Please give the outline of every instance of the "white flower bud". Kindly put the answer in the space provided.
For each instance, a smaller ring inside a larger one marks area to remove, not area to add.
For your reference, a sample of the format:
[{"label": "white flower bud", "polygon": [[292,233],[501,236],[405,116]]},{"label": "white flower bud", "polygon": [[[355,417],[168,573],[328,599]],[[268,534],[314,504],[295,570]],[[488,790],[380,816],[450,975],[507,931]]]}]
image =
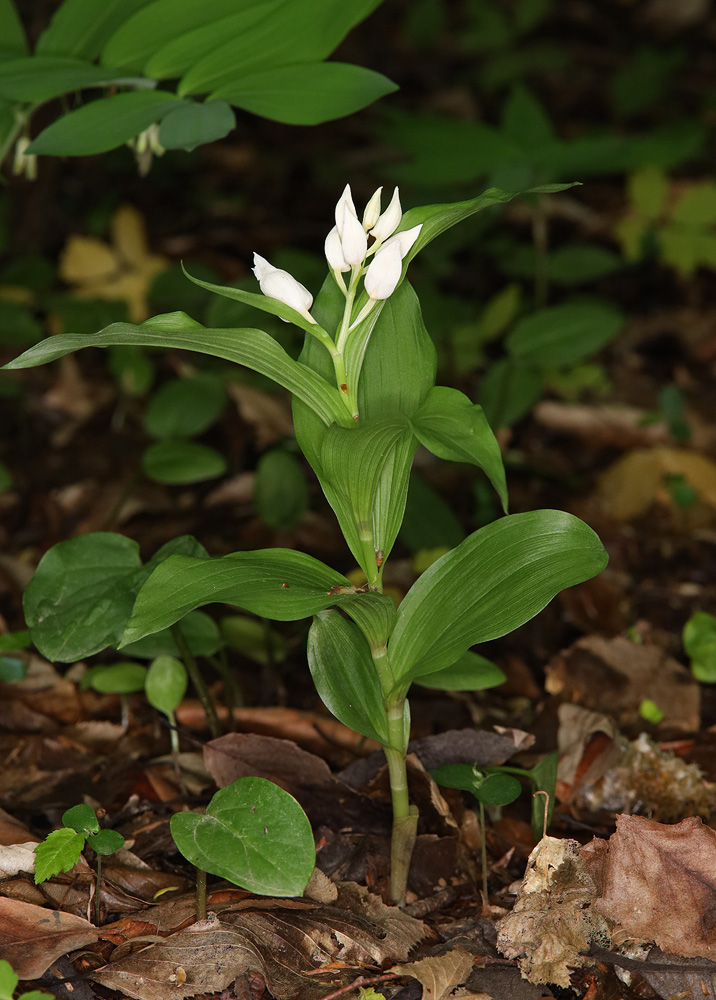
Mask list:
[{"label": "white flower bud", "polygon": [[336,205],[335,214],[336,225],[341,236],[342,236],[343,223],[346,210],[356,217],[357,215],[351,192],[350,184],[347,184],[339,200]]},{"label": "white flower bud", "polygon": [[381,199],[382,187],[379,187],[374,193],[366,206],[363,217],[362,222],[363,227],[366,232],[370,231],[376,224],[379,218],[381,209]]},{"label": "white flower bud", "polygon": [[394,233],[402,218],[402,211],[399,198],[399,190],[396,186],[391,200],[387,208],[378,219],[376,223],[372,228],[371,233],[376,242],[381,243]]},{"label": "white flower bud", "polygon": [[325,256],[332,271],[337,272],[345,272],[351,270],[350,265],[344,260],[341,242],[337,227],[334,227],[330,232],[326,238],[324,246]]},{"label": "white flower bud", "polygon": [[341,250],[344,261],[351,266],[361,265],[367,253],[367,236],[356,214],[349,185],[347,185],[336,207],[336,226],[341,243]]},{"label": "white flower bud", "polygon": [[422,228],[422,224],[418,224],[410,229],[397,233],[385,242],[381,248],[381,251],[386,248],[395,244],[399,244],[401,259],[405,257],[415,243],[419,235]]},{"label": "white flower bud", "polygon": [[366,272],[364,281],[366,290],[370,298],[374,300],[380,300],[387,299],[396,288],[402,274],[402,258],[400,244],[397,240],[389,245],[383,246],[375,255]]},{"label": "white flower bud", "polygon": [[254,263],[253,272],[259,282],[262,293],[268,297],[273,298],[291,307],[302,315],[312,323],[316,322],[308,311],[312,305],[313,298],[310,292],[287,271],[274,267],[264,258],[254,252]]}]

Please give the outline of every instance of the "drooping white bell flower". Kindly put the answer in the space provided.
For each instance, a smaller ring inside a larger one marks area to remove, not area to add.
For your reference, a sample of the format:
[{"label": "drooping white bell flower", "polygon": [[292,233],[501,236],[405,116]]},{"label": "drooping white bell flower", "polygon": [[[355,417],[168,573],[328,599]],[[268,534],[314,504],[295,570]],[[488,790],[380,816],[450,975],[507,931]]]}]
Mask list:
[{"label": "drooping white bell flower", "polygon": [[387,299],[394,291],[400,279],[402,271],[402,257],[400,243],[396,241],[389,245],[383,246],[377,251],[366,272],[364,280],[365,288],[371,300],[380,300]]},{"label": "drooping white bell flower", "polygon": [[367,204],[363,215],[362,224],[365,231],[368,232],[376,225],[381,213],[381,200],[382,186],[376,190]]},{"label": "drooping white bell flower", "polygon": [[334,272],[343,272],[350,271],[351,267],[345,260],[343,254],[341,241],[337,227],[334,226],[326,238],[324,246],[324,252],[330,268]]},{"label": "drooping white bell flower", "polygon": [[336,228],[340,239],[342,256],[345,262],[352,267],[361,265],[366,255],[367,249],[367,236],[362,223],[358,220],[349,185],[346,186],[336,206],[335,216],[336,220]]},{"label": "drooping white bell flower", "polygon": [[381,243],[394,233],[402,218],[402,209],[400,203],[398,186],[396,187],[390,202],[386,209],[380,216],[371,230],[371,234],[377,243]]},{"label": "drooping white bell flower", "polygon": [[268,297],[273,298],[289,306],[301,314],[311,323],[316,322],[310,314],[309,310],[313,303],[313,297],[310,292],[287,271],[275,267],[258,254],[254,252],[254,263],[253,272],[259,282],[262,293]]}]

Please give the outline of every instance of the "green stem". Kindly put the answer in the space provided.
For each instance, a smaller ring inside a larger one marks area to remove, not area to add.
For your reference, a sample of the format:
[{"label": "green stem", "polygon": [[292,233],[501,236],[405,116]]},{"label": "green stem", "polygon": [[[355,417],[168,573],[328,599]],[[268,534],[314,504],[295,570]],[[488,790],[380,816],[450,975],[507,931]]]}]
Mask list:
[{"label": "green stem", "polygon": [[191,651],[178,624],[174,624],[170,628],[179,652],[188,674],[196,691],[206,715],[212,738],[217,738],[222,734],[219,722],[211,696]]},{"label": "green stem", "polygon": [[479,805],[480,823],[481,849],[482,881],[482,888],[484,905],[488,904],[487,862],[486,836],[485,815],[484,805],[482,801],[478,800]]},{"label": "green stem", "polygon": [[390,893],[392,900],[401,907],[405,904],[408,877],[411,859],[417,834],[418,810],[409,800],[406,759],[407,741],[404,722],[405,712],[405,699],[401,698],[386,705],[389,738],[392,745],[384,747],[389,773],[393,811],[393,821],[391,841],[391,870]]},{"label": "green stem", "polygon": [[95,924],[98,928],[100,926],[101,918],[101,854],[96,855],[97,868],[96,872],[94,910]]},{"label": "green stem", "polygon": [[375,540],[372,526],[369,521],[365,520],[357,523],[357,529],[365,566],[364,566],[369,586],[375,589],[381,590],[382,571],[378,566],[375,545]]},{"label": "green stem", "polygon": [[196,870],[196,915],[197,921],[205,920],[207,915],[207,874],[205,870],[198,868]]}]

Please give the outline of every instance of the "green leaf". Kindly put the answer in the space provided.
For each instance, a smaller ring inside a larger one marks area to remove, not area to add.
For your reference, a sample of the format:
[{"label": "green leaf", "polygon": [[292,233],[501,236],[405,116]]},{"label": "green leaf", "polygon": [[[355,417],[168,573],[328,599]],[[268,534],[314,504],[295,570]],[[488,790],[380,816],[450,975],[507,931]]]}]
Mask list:
[{"label": "green leaf", "polygon": [[416,582],[401,603],[390,644],[391,665],[397,681],[396,689],[404,690],[412,679],[438,671],[455,663],[470,646],[508,633],[532,618],[560,591],[592,577],[605,568],[607,557],[599,538],[584,522],[562,511],[542,510],[504,517],[478,530],[432,565]]},{"label": "green leaf", "polygon": [[139,90],[99,99],[65,115],[46,128],[36,137],[28,148],[29,154],[64,156],[84,156],[108,151],[128,141],[160,119],[180,101],[176,96],[168,92],[153,90]]},{"label": "green leaf", "polygon": [[150,704],[171,719],[176,709],[186,694],[187,684],[187,674],[183,663],[174,657],[166,655],[161,655],[152,662],[147,673],[145,683],[145,693]]},{"label": "green leaf", "polygon": [[83,690],[91,688],[99,693],[114,694],[114,693],[127,694],[144,690],[147,669],[143,665],[131,662],[121,662],[108,665],[98,665],[91,668],[82,676],[79,687]]},{"label": "green leaf", "polygon": [[0,680],[4,683],[17,683],[22,680],[27,676],[27,666],[24,661],[17,658],[4,655],[0,655]]},{"label": "green leaf", "polygon": [[517,779],[507,774],[491,772],[487,775],[481,783],[477,783],[473,793],[477,799],[485,805],[498,807],[506,805],[518,798],[522,791],[522,786]]},{"label": "green leaf", "polygon": [[594,301],[587,303],[570,303],[543,309],[519,321],[504,342],[512,357],[521,363],[540,370],[573,365],[597,352],[614,338],[624,326],[626,316],[617,308],[609,302]]},{"label": "green leaf", "polygon": [[[545,829],[549,827],[555,806],[557,773],[559,758],[558,752],[553,752],[544,756],[526,775],[532,784],[534,791],[544,790],[548,795],[533,795],[532,802],[532,823],[533,835],[537,841],[542,837]],[[545,808],[547,809],[547,823],[544,822]]]},{"label": "green leaf", "polygon": [[302,64],[274,67],[240,77],[217,88],[211,95],[212,99],[221,98],[242,109],[271,120],[294,125],[315,125],[352,114],[397,89],[397,85],[381,74],[366,68],[338,62],[311,62]]},{"label": "green leaf", "polygon": [[18,983],[19,979],[9,962],[4,959],[0,961],[0,996],[1,1000],[13,1000],[13,995]]},{"label": "green leaf", "polygon": [[56,11],[49,26],[39,37],[36,49],[38,55],[56,54],[82,57],[90,60],[97,56],[112,33],[137,10],[147,4],[148,0],[63,0]]},{"label": "green leaf", "polygon": [[35,860],[34,882],[37,885],[62,871],[69,871],[78,861],[85,843],[84,835],[69,828],[64,828],[52,832],[39,844],[34,848]]},{"label": "green leaf", "polygon": [[0,0],[0,37],[1,41],[0,48],[4,54],[14,54],[21,55],[28,52],[28,43],[22,23],[16,8],[12,0]]},{"label": "green leaf", "polygon": [[508,427],[527,414],[543,393],[545,385],[545,377],[542,372],[507,358],[501,358],[491,366],[480,387],[480,397],[487,418],[492,426],[498,428]]},{"label": "green leaf", "polygon": [[463,691],[482,690],[497,686],[505,682],[506,677],[502,670],[491,661],[469,650],[453,664],[434,673],[419,676],[415,682],[421,686],[443,690]]},{"label": "green leaf", "polygon": [[357,624],[372,650],[379,652],[384,648],[392,632],[396,615],[396,605],[392,596],[370,592],[357,594],[341,602],[341,610]]},{"label": "green leaf", "polygon": [[474,794],[476,779],[475,769],[473,765],[465,763],[452,763],[436,769],[431,769],[429,773],[435,782],[442,787],[462,790]]},{"label": "green leaf", "polygon": [[451,505],[419,475],[414,470],[411,475],[406,506],[403,520],[399,533],[400,541],[414,554],[422,551],[440,548],[449,549],[459,544],[465,538],[465,532]]},{"label": "green leaf", "polygon": [[276,896],[301,896],[315,865],[315,849],[310,823],[297,801],[288,793],[270,781],[255,777],[244,777],[219,790],[213,797],[204,816],[189,812],[175,813],[171,819],[171,832],[177,846],[186,859],[196,866],[255,893]]},{"label": "green leaf", "polygon": [[[186,615],[177,625],[193,656],[213,656],[223,647],[224,643],[216,623],[209,615],[199,611],[193,611]],[[170,628],[147,636],[138,642],[125,645],[122,650],[127,654],[138,658],[151,660],[162,654],[180,656],[175,636]]]},{"label": "green leaf", "polygon": [[88,844],[98,855],[112,855],[121,849],[125,843],[125,839],[119,832],[109,829],[102,829],[88,838]]},{"label": "green leaf", "polygon": [[189,612],[206,604],[219,602],[233,605],[263,617],[286,621],[308,617],[333,604],[341,604],[341,596],[329,592],[333,586],[351,587],[350,581],[318,560],[303,553],[287,549],[275,548],[238,553],[214,559],[195,559],[176,556],[169,558],[154,571],[139,592],[130,621],[123,636],[123,646],[170,626]]},{"label": "green leaf", "polygon": [[0,635],[0,651],[16,651],[28,648],[32,645],[32,638],[29,630],[18,630],[20,631],[7,632]]},{"label": "green leaf", "polygon": [[685,225],[703,227],[716,223],[716,184],[710,181],[695,185],[684,192],[676,203],[671,214],[671,220]]},{"label": "green leaf", "polygon": [[160,483],[177,485],[201,482],[223,475],[227,469],[226,459],[217,451],[207,446],[183,439],[165,439],[148,447],[142,457],[142,471],[151,479]]},{"label": "green leaf", "polygon": [[202,434],[218,419],[227,402],[227,395],[221,380],[215,377],[204,375],[196,375],[173,380],[165,384],[152,395],[144,415],[144,426],[148,433],[156,437],[186,437]]},{"label": "green leaf", "polygon": [[284,65],[304,63],[324,59],[333,51],[349,30],[375,8],[382,0],[355,0],[350,4],[339,3],[334,0],[305,0],[301,3],[289,2],[232,37],[196,62],[180,81],[178,92],[182,95],[212,91],[234,82],[237,75],[236,67],[240,65],[242,74]]},{"label": "green leaf", "polygon": [[653,221],[657,220],[664,209],[668,193],[669,183],[664,171],[654,166],[648,166],[630,175],[627,182],[627,190],[630,203],[639,215],[648,220]]},{"label": "green leaf", "polygon": [[[404,417],[396,416],[367,422],[351,429],[332,426],[324,435],[320,456],[320,481],[328,500],[335,512],[346,540],[357,562],[368,576],[374,557],[374,551],[383,550],[386,559],[397,534],[396,507],[400,517],[405,506],[410,464],[417,445]],[[402,482],[396,487],[392,480],[382,496],[380,488],[397,468],[402,474]],[[366,544],[370,551],[366,558]]]},{"label": "green leaf", "polygon": [[336,422],[347,426],[352,420],[339,396],[339,392],[305,365],[295,361],[268,334],[256,329],[226,329],[188,328],[183,322],[176,327],[164,317],[158,317],[160,322],[155,330],[152,319],[142,326],[116,322],[94,335],[62,334],[41,342],[4,367],[10,369],[31,367],[51,361],[84,347],[106,347],[119,344],[184,349],[215,356],[244,365],[272,379],[292,392],[309,405],[326,425]]},{"label": "green leaf", "polygon": [[716,617],[706,612],[697,611],[690,616],[683,629],[682,640],[686,651],[691,660],[691,671],[698,681],[705,683],[716,683]]},{"label": "green leaf", "polygon": [[113,81],[113,73],[84,60],[63,56],[35,56],[0,62],[0,98],[18,102],[41,103],[71,91],[107,84]]},{"label": "green leaf", "polygon": [[483,412],[482,407],[471,402],[467,396],[453,388],[434,386],[411,419],[411,427],[421,443],[440,458],[450,461],[471,462],[484,470],[501,499],[503,508],[506,513],[508,500],[505,473],[500,448]]},{"label": "green leaf", "polygon": [[134,599],[134,574],[141,568],[137,543],[120,535],[108,533],[93,533],[58,543],[42,557],[33,578],[26,588],[23,599],[26,620],[36,646],[49,659],[70,662],[92,654],[117,642],[129,617]]},{"label": "green leaf", "polygon": [[221,634],[228,647],[261,664],[275,664],[284,662],[288,656],[289,646],[284,636],[268,626],[267,622],[243,615],[224,616],[220,621]]},{"label": "green leaf", "polygon": [[544,108],[534,95],[522,85],[518,84],[512,90],[503,108],[502,131],[529,154],[555,138],[554,128]]},{"label": "green leaf", "polygon": [[367,641],[356,625],[348,621],[336,610],[327,610],[315,615],[308,637],[308,661],[315,686],[322,701],[336,718],[351,729],[384,745],[390,745],[388,723],[380,683]]},{"label": "green leaf", "polygon": [[262,455],[257,465],[254,498],[258,511],[262,518],[274,531],[291,531],[303,518],[308,507],[309,495],[307,483],[301,466],[294,456],[280,448],[275,448]]},{"label": "green leaf", "polygon": [[182,149],[190,151],[197,147],[225,137],[236,126],[235,116],[226,100],[211,99],[203,103],[185,102],[170,111],[161,121],[158,138],[161,145],[166,149]]},{"label": "green leaf", "polygon": [[62,822],[65,827],[69,827],[76,832],[86,835],[96,833],[100,829],[97,817],[93,809],[88,804],[80,804],[65,811],[62,816]]}]

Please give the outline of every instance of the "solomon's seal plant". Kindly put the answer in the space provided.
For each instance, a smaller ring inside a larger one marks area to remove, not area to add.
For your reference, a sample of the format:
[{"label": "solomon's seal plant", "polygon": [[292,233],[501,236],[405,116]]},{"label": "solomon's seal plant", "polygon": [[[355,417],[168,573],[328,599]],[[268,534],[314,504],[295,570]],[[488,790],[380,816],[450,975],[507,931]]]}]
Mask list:
[{"label": "solomon's seal plant", "polygon": [[[140,325],[115,323],[94,335],[60,334],[33,347],[8,367],[22,368],[50,361],[84,346],[137,345],[187,349],[234,361],[269,377],[292,392],[296,437],[335,513],[351,553],[366,576],[359,586],[312,556],[280,547],[210,558],[202,551],[168,554],[143,581],[118,645],[127,645],[176,624],[198,607],[215,602],[230,603],[259,616],[287,621],[313,616],[308,642],[308,661],[318,692],[329,710],[344,724],[383,745],[388,765],[394,816],[391,855],[391,895],[396,902],[403,902],[419,814],[410,800],[405,759],[410,727],[408,692],[412,683],[464,689],[483,687],[482,661],[470,647],[511,631],[538,613],[560,590],[590,578],[606,565],[606,554],[596,534],[578,518],[556,509],[506,515],[468,536],[421,575],[398,607],[383,591],[383,573],[403,518],[411,465],[420,444],[444,460],[474,463],[485,472],[507,510],[507,492],[500,450],[481,408],[456,389],[435,385],[436,351],[423,323],[418,298],[405,278],[409,261],[436,236],[480,210],[516,196],[493,188],[469,201],[416,208],[403,214],[397,189],[383,212],[379,188],[359,217],[348,186],[336,204],[335,223],[324,243],[329,273],[317,299],[290,275],[256,254],[254,270],[263,295],[191,279],[200,286],[291,322],[306,332],[303,351],[296,361],[261,329],[208,329],[182,313],[162,314]],[[43,634],[49,633],[47,616],[62,615],[62,597],[43,608]],[[559,185],[533,191],[562,191]],[[38,624],[27,614],[31,630]]]}]

